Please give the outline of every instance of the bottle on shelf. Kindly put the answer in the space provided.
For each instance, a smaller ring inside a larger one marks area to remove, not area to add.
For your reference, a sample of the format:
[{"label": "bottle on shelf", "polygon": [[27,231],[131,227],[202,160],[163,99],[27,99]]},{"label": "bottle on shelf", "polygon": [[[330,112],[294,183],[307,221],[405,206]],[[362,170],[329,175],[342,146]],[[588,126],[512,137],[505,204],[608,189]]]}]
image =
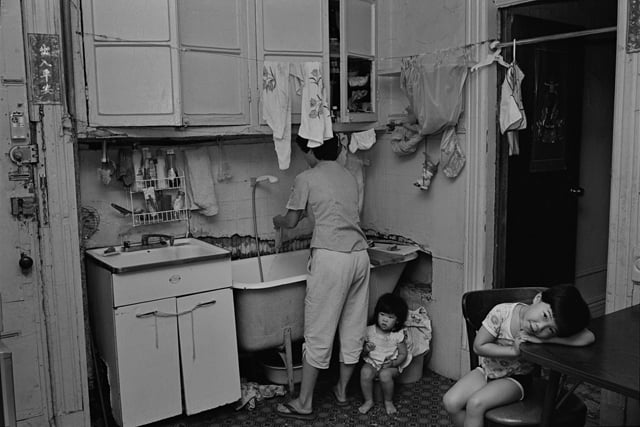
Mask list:
[{"label": "bottle on shelf", "polygon": [[144,169],[143,173],[145,182],[145,187],[156,187],[156,183],[157,175],[155,162],[150,151],[146,146],[142,149],[143,151],[144,165]]},{"label": "bottle on shelf", "polygon": [[162,150],[157,150],[155,159],[156,161],[157,188],[159,190],[167,188],[166,169],[166,159],[164,154]]},{"label": "bottle on shelf", "polygon": [[132,189],[134,191],[142,191],[142,180],[144,179],[143,168],[143,156],[140,150],[134,149],[132,152],[132,159],[134,167],[134,183]]},{"label": "bottle on shelf", "polygon": [[184,193],[183,191],[179,191],[173,203],[173,207],[174,211],[179,211],[183,209],[184,209],[185,204],[184,199]]},{"label": "bottle on shelf", "polygon": [[166,177],[168,181],[168,186],[171,187],[176,188],[180,186],[180,181],[178,177],[178,172],[175,165],[176,164],[175,153],[174,149],[168,149],[166,153]]}]

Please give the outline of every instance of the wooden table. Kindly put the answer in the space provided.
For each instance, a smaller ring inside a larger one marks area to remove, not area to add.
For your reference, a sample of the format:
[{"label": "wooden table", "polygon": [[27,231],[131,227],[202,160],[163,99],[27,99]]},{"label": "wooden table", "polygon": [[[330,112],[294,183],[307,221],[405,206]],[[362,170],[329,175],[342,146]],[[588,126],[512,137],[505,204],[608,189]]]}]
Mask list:
[{"label": "wooden table", "polygon": [[584,347],[572,347],[559,345],[523,343],[521,347],[521,354],[523,358],[539,365],[550,369],[549,378],[542,417],[542,426],[549,426],[555,404],[561,374],[640,400],[640,304],[593,319],[588,327],[596,337],[594,344]]}]

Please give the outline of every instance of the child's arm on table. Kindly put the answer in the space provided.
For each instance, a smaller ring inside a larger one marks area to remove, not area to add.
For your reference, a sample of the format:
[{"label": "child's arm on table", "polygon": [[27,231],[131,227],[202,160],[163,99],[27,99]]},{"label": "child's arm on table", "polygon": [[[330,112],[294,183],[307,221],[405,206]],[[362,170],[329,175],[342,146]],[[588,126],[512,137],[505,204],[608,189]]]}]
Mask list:
[{"label": "child's arm on table", "polygon": [[516,357],[520,355],[519,345],[523,340],[517,337],[513,346],[507,346],[496,344],[496,338],[483,326],[481,326],[476,335],[473,346],[473,350],[477,355],[487,357]]},{"label": "child's arm on table", "polygon": [[581,331],[573,335],[566,337],[552,337],[544,340],[537,337],[522,333],[521,334],[522,340],[533,343],[549,343],[565,345],[570,346],[585,346],[590,344],[595,341],[595,335],[589,330],[585,328]]}]

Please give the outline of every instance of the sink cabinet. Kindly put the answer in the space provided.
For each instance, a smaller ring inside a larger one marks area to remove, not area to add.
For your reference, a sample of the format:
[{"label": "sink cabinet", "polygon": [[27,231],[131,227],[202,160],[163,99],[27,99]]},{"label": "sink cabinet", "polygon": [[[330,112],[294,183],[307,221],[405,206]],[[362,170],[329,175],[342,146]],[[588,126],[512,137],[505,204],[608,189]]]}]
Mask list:
[{"label": "sink cabinet", "polygon": [[[150,423],[184,413],[190,415],[236,401],[240,396],[240,381],[233,300],[231,285],[231,264],[229,256],[198,262],[191,261],[185,264],[161,264],[150,269],[126,269],[112,268],[102,249],[87,250],[87,287],[91,323],[98,355],[106,365],[110,389],[110,398],[113,416],[121,426],[134,426]],[[114,258],[127,255],[118,253]]]}]

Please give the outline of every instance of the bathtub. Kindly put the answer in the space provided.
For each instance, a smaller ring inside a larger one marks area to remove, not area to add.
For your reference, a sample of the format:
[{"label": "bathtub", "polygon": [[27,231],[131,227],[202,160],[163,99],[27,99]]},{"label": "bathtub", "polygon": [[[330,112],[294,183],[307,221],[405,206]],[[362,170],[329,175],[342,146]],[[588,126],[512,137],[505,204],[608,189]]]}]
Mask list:
[{"label": "bathtub", "polygon": [[[257,258],[249,258],[231,261],[238,346],[240,351],[251,352],[282,346],[285,342],[285,336],[290,337],[290,342],[303,339],[304,315],[304,302],[309,249],[262,256],[264,282],[260,280]],[[379,295],[393,291],[408,261],[417,258],[418,247],[376,243],[369,251],[371,262],[369,317],[370,321]]]}]

